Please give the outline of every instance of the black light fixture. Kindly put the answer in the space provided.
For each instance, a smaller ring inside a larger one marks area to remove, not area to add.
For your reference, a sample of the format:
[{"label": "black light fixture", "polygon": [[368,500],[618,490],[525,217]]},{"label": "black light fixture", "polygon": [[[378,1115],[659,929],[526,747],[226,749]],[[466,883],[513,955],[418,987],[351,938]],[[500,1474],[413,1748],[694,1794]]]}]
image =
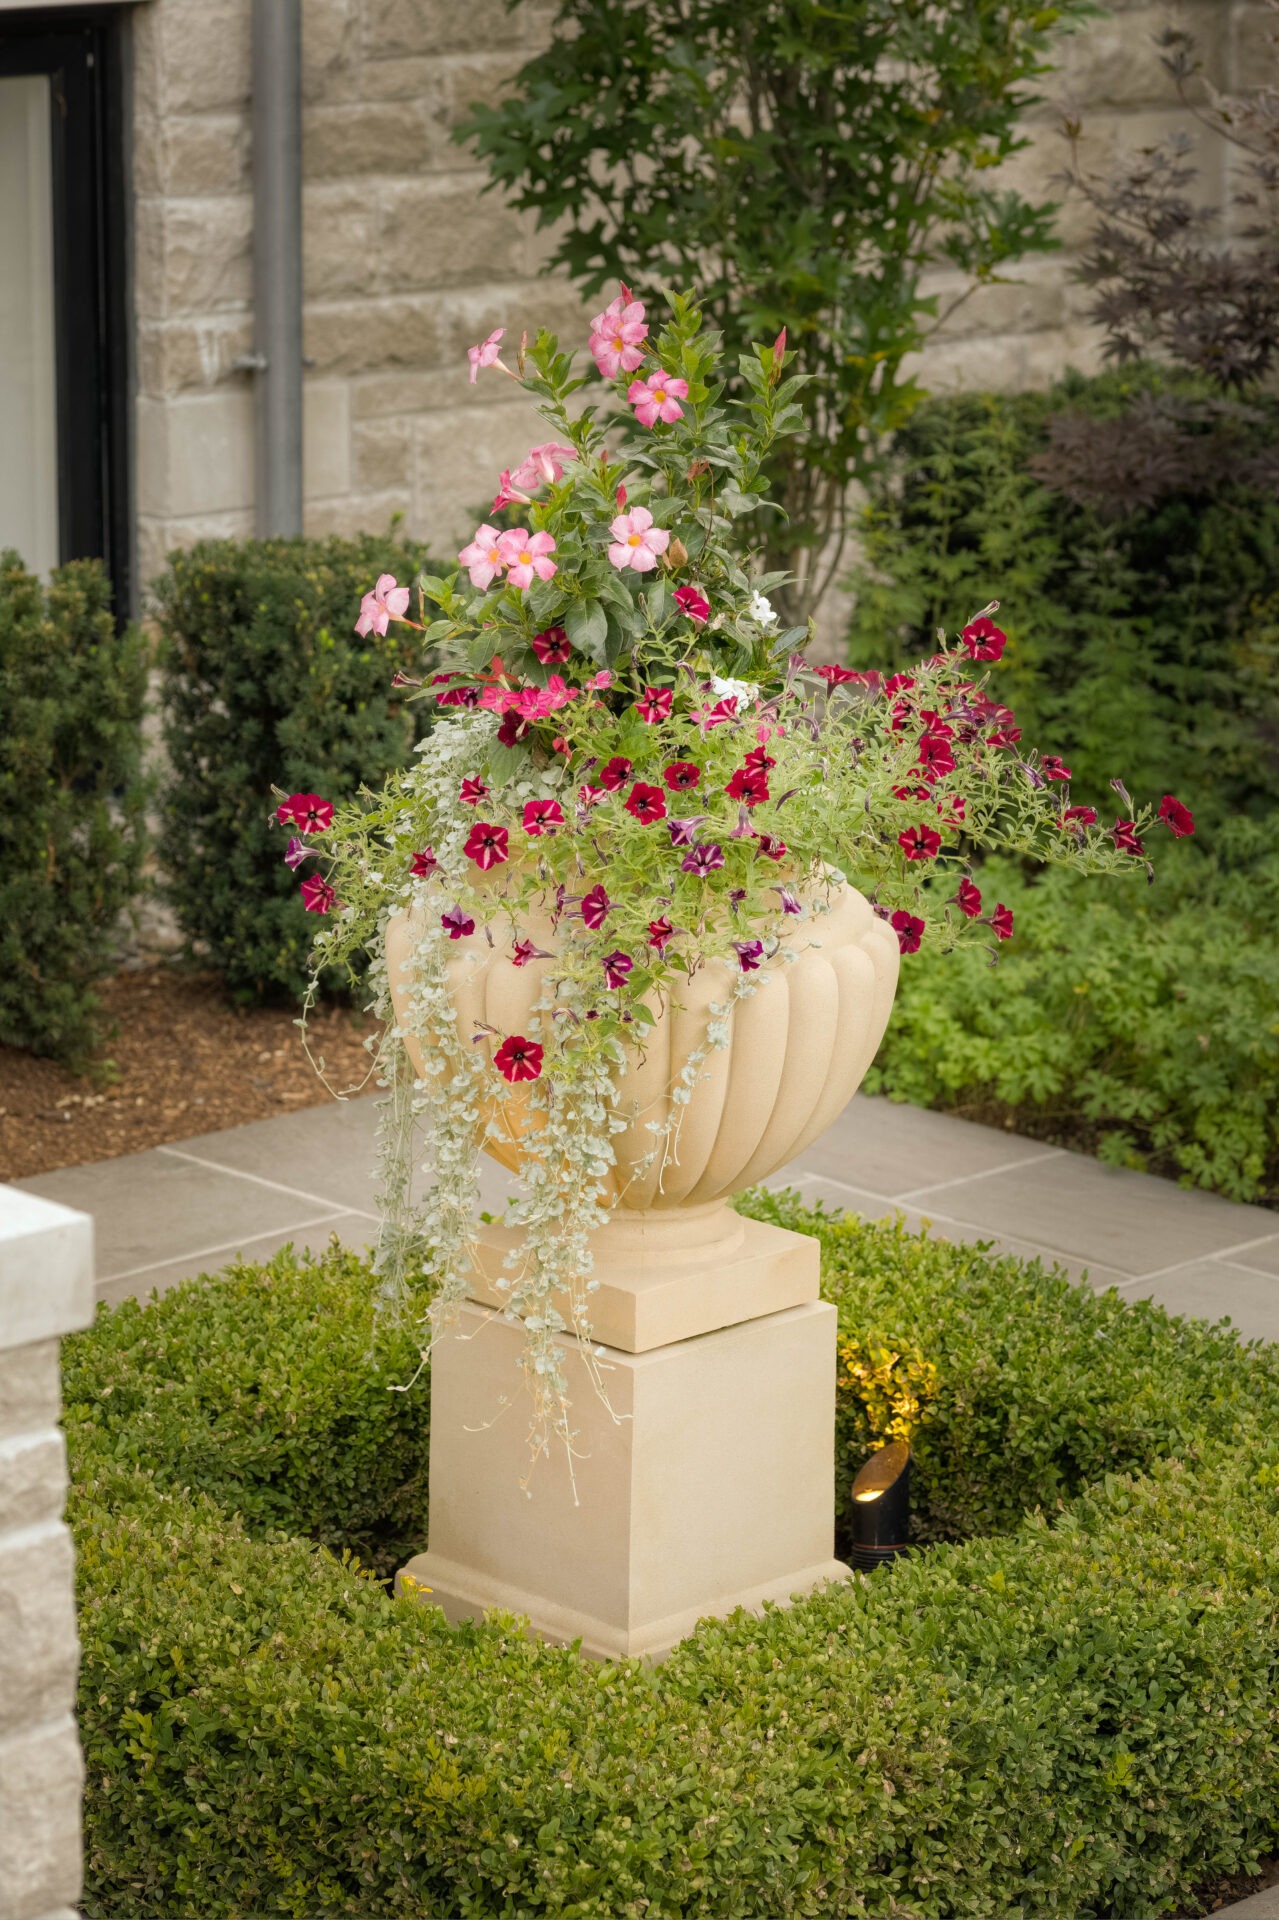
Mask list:
[{"label": "black light fixture", "polygon": [[867,1573],[909,1551],[909,1486],[912,1458],[909,1443],[898,1439],[879,1449],[862,1467],[853,1484],[851,1495],[852,1566]]}]

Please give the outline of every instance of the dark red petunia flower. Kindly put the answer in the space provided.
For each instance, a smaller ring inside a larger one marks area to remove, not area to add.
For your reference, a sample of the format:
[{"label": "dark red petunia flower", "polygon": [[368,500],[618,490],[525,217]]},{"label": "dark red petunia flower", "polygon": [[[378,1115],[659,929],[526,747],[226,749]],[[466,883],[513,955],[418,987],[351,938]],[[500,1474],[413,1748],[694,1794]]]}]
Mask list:
[{"label": "dark red petunia flower", "polygon": [[494,1053],[494,1064],[508,1082],[533,1081],[541,1076],[544,1048],[538,1043],[521,1035],[511,1035]]},{"label": "dark red petunia flower", "polygon": [[990,924],[997,939],[1002,941],[1012,937],[1014,921],[1013,911],[1002,903],[998,902],[990,920]]},{"label": "dark red petunia flower", "polygon": [[723,699],[702,713],[701,718],[706,731],[718,725],[734,721],[739,717],[735,697]]},{"label": "dark red petunia flower", "polygon": [[483,781],[477,778],[468,777],[462,781],[459,796],[462,803],[469,805],[477,805],[488,795],[489,789]]},{"label": "dark red petunia flower", "polygon": [[1137,833],[1132,820],[1118,819],[1111,831],[1117,849],[1140,857],[1144,852],[1143,843]]},{"label": "dark red petunia flower", "polygon": [[522,825],[525,832],[529,837],[536,837],[565,825],[565,817],[558,801],[551,799],[527,801],[523,809]]},{"label": "dark red petunia flower", "polygon": [[941,835],[923,823],[905,830],[898,837],[898,843],[908,860],[913,861],[933,858],[941,848]]},{"label": "dark red petunia flower", "polygon": [[1072,777],[1071,769],[1065,766],[1059,756],[1045,754],[1040,757],[1040,771],[1048,782],[1067,781]]},{"label": "dark red petunia flower", "polygon": [[578,798],[583,807],[590,808],[600,803],[606,796],[606,789],[585,783],[578,788]]},{"label": "dark red petunia flower", "polygon": [[710,616],[710,601],[695,586],[687,585],[676,590],[674,597],[675,602],[682,612],[696,624],[705,624]]},{"label": "dark red petunia flower", "polygon": [[779,894],[780,903],[784,914],[797,916],[802,914],[803,910],[802,903],[796,893],[790,887],[779,886],[773,889]]},{"label": "dark red petunia flower", "polygon": [[944,794],[937,803],[936,810],[944,824],[954,827],[960,827],[966,822],[967,797],[961,794]]},{"label": "dark red petunia flower", "polygon": [[441,707],[459,706],[473,709],[478,705],[480,694],[479,687],[467,684],[451,685],[457,676],[450,674],[433,675],[430,682],[432,686],[445,686],[446,690],[435,696],[437,705]]},{"label": "dark red petunia flower", "polygon": [[412,855],[410,870],[414,877],[428,878],[439,869],[440,863],[429,845],[424,850],[416,852]]},{"label": "dark red petunia flower", "polygon": [[1011,713],[1004,718],[1006,710],[1000,709],[997,716],[999,723],[986,734],[986,744],[995,749],[1011,748],[1021,740],[1022,730],[1012,723]]},{"label": "dark red petunia flower", "polygon": [[530,939],[522,937],[515,941],[511,956],[511,964],[522,968],[536,958],[547,958],[551,957],[547,951],[538,949]]},{"label": "dark red petunia flower", "polygon": [[630,760],[616,755],[608,761],[600,770],[598,776],[599,784],[608,791],[617,791],[625,782],[632,772],[632,764]]},{"label": "dark red petunia flower", "polygon": [[331,823],[334,811],[333,803],[311,793],[294,793],[277,808],[277,818],[282,824],[293,823],[303,832],[316,833],[325,831]]},{"label": "dark red petunia flower", "polygon": [[616,950],[602,961],[605,973],[606,986],[610,989],[619,989],[624,985],[627,977],[634,967],[634,961],[630,955],[620,950]]},{"label": "dark red petunia flower", "polygon": [[698,785],[701,776],[699,768],[694,763],[676,762],[665,767],[663,774],[665,785],[672,791],[690,790]]},{"label": "dark red petunia flower", "polygon": [[531,730],[531,723],[515,709],[508,709],[503,717],[496,736],[499,744],[509,747],[519,744]]},{"label": "dark red petunia flower", "polygon": [[740,968],[743,973],[756,970],[761,966],[764,955],[763,944],[759,939],[749,941],[732,943],[738,955]]},{"label": "dark red petunia flower", "polygon": [[934,734],[924,734],[918,744],[918,766],[926,779],[934,781],[954,771],[956,763],[949,741]]},{"label": "dark red petunia flower", "polygon": [[825,681],[829,687],[847,683],[858,683],[864,681],[865,676],[857,672],[838,665],[823,665],[814,669],[815,673]]},{"label": "dark red petunia flower", "polygon": [[1008,637],[987,617],[983,616],[964,627],[960,635],[961,644],[973,660],[993,662],[1001,659]]},{"label": "dark red petunia flower", "polygon": [[475,929],[475,922],[459,905],[455,905],[444,912],[440,917],[441,923],[447,931],[450,939],[456,940],[471,935]]},{"label": "dark red petunia flower", "polygon": [[669,688],[656,689],[646,688],[641,699],[636,704],[636,711],[643,722],[647,724],[656,724],[669,718],[673,699],[673,690]]},{"label": "dark red petunia flower", "polygon": [[969,919],[975,918],[980,914],[982,899],[980,890],[969,877],[965,877],[960,880],[957,893],[957,903],[962,914]]},{"label": "dark red petunia flower", "polygon": [[725,858],[719,844],[707,842],[693,846],[681,862],[681,870],[702,878],[707,878],[711,872],[723,867]]},{"label": "dark red petunia flower", "polygon": [[1158,810],[1159,818],[1167,825],[1175,837],[1184,837],[1193,834],[1195,830],[1193,817],[1189,809],[1170,794],[1164,794]]},{"label": "dark red petunia flower", "polygon": [[673,935],[674,929],[670,920],[664,916],[649,922],[647,945],[662,953]]},{"label": "dark red petunia flower", "polygon": [[900,692],[908,691],[916,685],[915,676],[899,672],[889,677],[884,683],[882,691],[886,697],[890,697]]},{"label": "dark red petunia flower", "polygon": [[776,766],[776,759],[768,754],[765,746],[761,745],[749,751],[745,757],[744,766],[749,771],[759,771],[766,772]]},{"label": "dark red petunia flower", "polygon": [[766,772],[761,768],[744,767],[734,772],[724,790],[729,798],[743,802],[748,808],[769,800],[770,793]]},{"label": "dark red petunia flower", "polygon": [[301,884],[301,895],[305,910],[310,912],[327,913],[332,909],[336,902],[335,890],[318,874],[304,880]]},{"label": "dark red petunia flower", "polygon": [[464,852],[476,865],[485,870],[507,861],[509,836],[507,827],[491,823],[477,822],[470,832],[464,846]]},{"label": "dark red petunia flower", "polygon": [[1096,825],[1098,817],[1095,809],[1088,806],[1080,805],[1067,808],[1060,817],[1060,825],[1068,828],[1077,822],[1080,828]]},{"label": "dark red petunia flower", "polygon": [[626,810],[641,824],[651,824],[665,818],[667,814],[665,798],[660,788],[636,781],[624,805]]},{"label": "dark red petunia flower", "polygon": [[564,629],[557,624],[533,636],[529,645],[542,665],[559,665],[568,662],[572,654],[572,648]]},{"label": "dark red petunia flower", "polygon": [[914,799],[919,800],[928,800],[931,796],[930,788],[926,786],[914,786],[898,785],[891,789],[894,797],[900,800]]},{"label": "dark red petunia flower", "polygon": [[612,903],[602,884],[598,884],[585,895],[580,903],[583,920],[589,929],[597,930],[601,927],[611,908]]},{"label": "dark red petunia flower", "polygon": [[694,844],[697,831],[710,816],[705,814],[692,816],[678,816],[668,820],[667,825],[672,847],[689,846]]},{"label": "dark red petunia flower", "polygon": [[780,861],[785,855],[787,850],[786,845],[781,839],[769,834],[760,833],[756,837],[756,842],[759,853],[775,861]]},{"label": "dark red petunia flower", "polygon": [[891,915],[890,923],[897,934],[900,949],[903,954],[910,954],[919,950],[925,926],[924,920],[900,908]]}]

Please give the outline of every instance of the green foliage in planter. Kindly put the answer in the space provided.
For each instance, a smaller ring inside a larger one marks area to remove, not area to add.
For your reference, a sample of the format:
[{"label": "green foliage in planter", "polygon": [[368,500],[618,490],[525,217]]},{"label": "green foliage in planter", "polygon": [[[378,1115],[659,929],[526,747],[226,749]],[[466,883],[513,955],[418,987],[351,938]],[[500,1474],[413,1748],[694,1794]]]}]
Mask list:
[{"label": "green foliage in planter", "polygon": [[409,583],[426,561],[423,551],[387,537],[364,536],[356,539],[208,541],[169,556],[169,570],[155,585],[163,644],[165,739],[172,767],[160,843],[172,901],[186,935],[207,952],[240,998],[301,997],[313,925],[300,902],[297,877],[282,860],[289,833],[275,825],[272,787],[336,797],[353,793],[363,781],[374,787],[407,761],[425,725],[422,708],[408,709],[390,686],[396,670],[421,673],[421,650],[411,629],[393,624],[385,638],[354,634],[361,596],[383,571]]},{"label": "green foliage in planter", "polygon": [[1266,824],[1239,821],[1207,840],[1162,846],[1155,886],[1126,878],[1095,887],[1056,871],[1030,883],[1006,862],[984,866],[982,888],[1015,908],[1016,936],[1001,954],[997,982],[977,950],[905,962],[893,1018],[866,1087],[918,1104],[1009,1118],[1024,1130],[1088,1147],[1111,1164],[1153,1169],[1244,1201],[1279,1203],[1279,857]]},{"label": "green foliage in planter", "polygon": [[81,1064],[101,1039],[94,986],[114,970],[118,922],[138,891],[145,846],[140,742],[147,664],[144,643],[134,628],[117,635],[110,607],[110,585],[98,561],[79,561],[55,570],[47,587],[28,572],[15,552],[0,553],[0,1042]]},{"label": "green foliage in planter", "polygon": [[[1279,1347],[1240,1348],[1230,1329],[1171,1317],[1159,1306],[1073,1283],[1058,1271],[907,1231],[900,1221],[870,1222],[801,1205],[794,1196],[757,1190],[739,1204],[753,1216],[820,1237],[824,1296],[838,1308],[840,1332],[869,1346],[920,1351],[935,1373],[927,1419],[913,1435],[912,1511],[919,1538],[948,1539],[1015,1529],[1036,1506],[1051,1512],[1109,1474],[1148,1471],[1162,1458],[1192,1449],[1204,1439],[1227,1440],[1253,1419],[1279,1424]],[[876,1443],[871,1409],[845,1388],[837,1396],[837,1514],[843,1515],[852,1478]]]},{"label": "green foliage in planter", "polygon": [[197,1488],[254,1530],[303,1534],[337,1551],[349,1547],[367,1563],[391,1570],[421,1544],[426,1518],[429,1400],[425,1376],[401,1392],[419,1370],[419,1343],[407,1328],[383,1328],[374,1339],[373,1276],[364,1259],[335,1245],[319,1260],[296,1256],[290,1247],[263,1264],[238,1261],[216,1277],[179,1286],[149,1306],[130,1301],[100,1311],[94,1326],[64,1345],[64,1403],[72,1445],[103,1454],[123,1467],[144,1469],[161,1488]]},{"label": "green foliage in planter", "polygon": [[[1107,421],[1121,420],[1141,398],[1205,400],[1211,390],[1191,377],[1140,368],[1090,379],[1071,374],[1049,392],[1011,396],[972,394],[928,401],[897,438],[892,471],[871,502],[851,640],[854,666],[896,665],[928,654],[938,624],[951,631],[994,597],[1010,645],[990,676],[991,692],[1015,709],[1026,738],[1062,756],[1074,771],[1073,800],[1113,808],[1107,782],[1121,776],[1135,795],[1173,791],[1193,809],[1203,830],[1242,811],[1263,814],[1279,804],[1279,498],[1259,487],[1225,486],[1202,496],[1186,490],[1115,520],[1069,501],[1031,477],[1031,463],[1048,448],[1048,421],[1065,410]],[[1252,403],[1248,442],[1259,451],[1279,441],[1279,401],[1261,397]]]}]

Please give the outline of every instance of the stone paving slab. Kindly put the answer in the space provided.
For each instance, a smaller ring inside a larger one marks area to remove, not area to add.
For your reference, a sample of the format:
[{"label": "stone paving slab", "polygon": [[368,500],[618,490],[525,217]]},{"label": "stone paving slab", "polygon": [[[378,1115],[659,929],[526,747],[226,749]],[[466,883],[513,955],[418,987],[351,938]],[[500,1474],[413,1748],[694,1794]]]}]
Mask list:
[{"label": "stone paving slab", "polygon": [[[1072,1276],[1164,1302],[1173,1312],[1231,1318],[1245,1336],[1279,1339],[1279,1215],[1244,1205],[949,1116],[860,1096],[826,1133],[769,1183],[795,1187],[807,1199],[877,1218],[900,1212],[912,1229],[927,1222],[938,1235],[1061,1264]],[[375,1229],[376,1096],[366,1096],[211,1134],[88,1167],[62,1170],[17,1184],[95,1216],[100,1298],[145,1297],[199,1271],[215,1270],[240,1251],[263,1258],[288,1242],[319,1249],[335,1231],[344,1244],[366,1248]],[[481,1206],[501,1212],[512,1182],[500,1168],[484,1158]]]}]

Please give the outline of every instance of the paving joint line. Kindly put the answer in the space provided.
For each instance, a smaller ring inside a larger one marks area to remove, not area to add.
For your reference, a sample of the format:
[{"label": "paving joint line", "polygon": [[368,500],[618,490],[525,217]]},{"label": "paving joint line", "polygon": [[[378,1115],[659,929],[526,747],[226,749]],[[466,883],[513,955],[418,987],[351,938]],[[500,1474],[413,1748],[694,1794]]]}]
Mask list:
[{"label": "paving joint line", "polygon": [[[316,1204],[332,1207],[332,1201],[306,1190],[299,1189],[202,1157],[172,1146],[161,1146],[156,1151],[290,1196],[304,1199]],[[379,1215],[356,1207],[344,1205],[339,1210],[376,1222]]]},{"label": "paving joint line", "polygon": [[256,1234],[189,1251],[181,1250],[164,1259],[112,1274],[98,1276],[94,1284],[99,1288],[144,1275],[181,1262],[204,1259],[213,1255],[251,1246],[256,1239],[267,1238],[279,1233],[290,1234],[315,1226],[331,1223],[335,1225],[348,1218],[361,1217],[344,1210],[331,1210],[315,1218],[273,1227],[266,1227]]},{"label": "paving joint line", "polygon": [[[1140,1280],[1157,1279],[1175,1272],[1188,1265],[1232,1260],[1236,1254],[1244,1252],[1275,1238],[1276,1234],[1264,1234],[1245,1242],[1221,1249],[1215,1249],[1200,1256],[1195,1260],[1183,1260],[1161,1269],[1143,1273],[1132,1277]],[[1265,1270],[1248,1268],[1246,1262],[1235,1262],[1250,1271],[1261,1274],[1266,1278]]]},{"label": "paving joint line", "polygon": [[896,1198],[910,1200],[924,1194],[944,1191],[949,1188],[1039,1164],[1050,1158],[1066,1157],[1066,1149],[1048,1149],[1041,1152],[947,1181],[933,1183],[906,1190]]}]

